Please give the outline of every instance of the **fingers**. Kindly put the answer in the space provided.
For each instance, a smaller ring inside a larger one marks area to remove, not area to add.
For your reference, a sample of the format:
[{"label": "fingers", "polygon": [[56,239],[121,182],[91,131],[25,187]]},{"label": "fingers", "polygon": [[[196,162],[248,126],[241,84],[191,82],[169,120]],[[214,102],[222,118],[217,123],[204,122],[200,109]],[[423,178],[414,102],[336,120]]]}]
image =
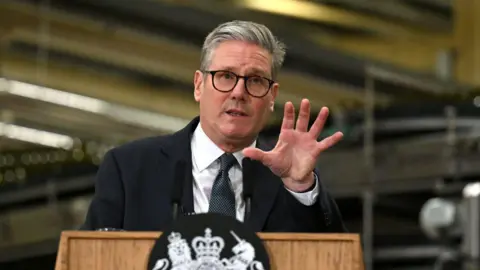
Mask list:
[{"label": "fingers", "polygon": [[320,111],[315,121],[312,125],[309,132],[310,133],[312,137],[317,138],[319,137],[322,131],[329,114],[329,110],[327,107],[323,107]]},{"label": "fingers", "polygon": [[341,132],[336,132],[336,133],[330,136],[319,142],[318,142],[316,151],[317,149],[316,156],[317,156],[322,152],[326,150],[339,142],[343,137],[343,133]]},{"label": "fingers", "polygon": [[287,102],[284,107],[284,115],[281,129],[292,129],[294,128],[295,110],[293,105],[291,102]]},{"label": "fingers", "polygon": [[310,104],[308,99],[302,99],[299,112],[298,118],[296,124],[296,130],[303,132],[307,132],[310,114]]},{"label": "fingers", "polygon": [[284,115],[282,125],[282,129],[295,129],[301,132],[308,132],[315,138],[319,138],[329,114],[329,110],[327,107],[323,107],[317,116],[315,121],[309,131],[308,131],[308,127],[310,115],[310,103],[308,99],[303,99],[300,106],[299,115],[295,125],[295,108],[291,102],[286,102],[284,109]]}]

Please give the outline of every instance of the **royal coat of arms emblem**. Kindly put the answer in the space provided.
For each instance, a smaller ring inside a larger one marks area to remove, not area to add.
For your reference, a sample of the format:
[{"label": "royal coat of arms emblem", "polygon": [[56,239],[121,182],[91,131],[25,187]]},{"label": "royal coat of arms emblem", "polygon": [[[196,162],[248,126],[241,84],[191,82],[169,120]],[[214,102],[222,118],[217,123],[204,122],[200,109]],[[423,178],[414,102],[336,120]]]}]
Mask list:
[{"label": "royal coat of arms emblem", "polygon": [[[255,249],[252,244],[240,238],[230,229],[230,233],[237,243],[233,247],[231,251],[233,255],[229,258],[221,258],[221,253],[225,246],[225,242],[223,238],[219,236],[212,236],[212,230],[206,227],[204,236],[195,236],[190,244],[184,239],[180,233],[176,232],[171,232],[168,237],[168,258],[161,258],[156,261],[152,270],[164,270],[168,269],[175,270],[265,270],[263,264],[255,259]],[[194,258],[192,251],[196,254]]]}]

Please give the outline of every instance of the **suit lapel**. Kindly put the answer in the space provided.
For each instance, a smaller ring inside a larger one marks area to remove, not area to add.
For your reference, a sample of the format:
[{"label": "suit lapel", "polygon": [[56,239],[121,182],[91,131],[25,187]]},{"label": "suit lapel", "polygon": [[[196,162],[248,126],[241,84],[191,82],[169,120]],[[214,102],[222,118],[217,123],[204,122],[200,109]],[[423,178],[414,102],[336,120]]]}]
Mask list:
[{"label": "suit lapel", "polygon": [[[268,217],[273,207],[282,182],[276,175],[272,173],[270,169],[258,161],[253,161],[252,168],[251,168],[255,177],[254,182],[251,212],[251,219],[245,223],[251,226],[252,229],[257,232],[262,231]],[[257,147],[263,150],[269,150],[272,148],[267,146],[263,141],[257,140]]]},{"label": "suit lapel", "polygon": [[[186,179],[181,179],[183,182],[182,207],[181,211],[184,213],[194,213],[193,192],[192,157],[191,150],[191,138],[194,131],[199,122],[199,117],[196,117],[183,129],[171,135],[171,136],[164,144],[162,148],[162,152],[166,157],[170,164],[169,168],[173,168],[177,162],[182,161],[186,164],[187,175]],[[181,180],[179,179],[169,179],[173,186],[175,181]]]}]

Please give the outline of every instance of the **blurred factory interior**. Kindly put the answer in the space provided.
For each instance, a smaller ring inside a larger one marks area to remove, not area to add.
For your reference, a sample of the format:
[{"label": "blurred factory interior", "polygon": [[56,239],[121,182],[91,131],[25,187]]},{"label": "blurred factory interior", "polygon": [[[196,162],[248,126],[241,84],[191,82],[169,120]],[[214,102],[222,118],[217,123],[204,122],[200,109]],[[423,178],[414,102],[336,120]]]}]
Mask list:
[{"label": "blurred factory interior", "polygon": [[[94,176],[104,153],[113,146],[138,138],[173,132],[181,128],[199,113],[193,97],[193,73],[198,68],[201,45],[206,34],[221,22],[234,19],[250,20],[265,24],[288,45],[286,64],[279,78],[281,87],[275,116],[264,133],[275,141],[283,114],[282,107],[287,100],[298,106],[302,98],[309,98],[313,106],[312,116],[323,106],[328,106],[332,113],[324,135],[341,129],[345,135],[344,141],[324,154],[319,161],[323,180],[337,200],[349,231],[362,233],[366,269],[438,269],[444,259],[461,260],[478,253],[478,234],[469,235],[465,227],[470,215],[458,215],[466,184],[478,181],[480,174],[480,96],[480,0],[228,0],[134,0],[1,0],[0,9],[0,269],[53,269],[59,234],[62,230],[75,229],[83,221],[93,190]],[[469,248],[459,248],[467,239],[477,239]],[[469,194],[478,194],[478,185],[471,184]],[[471,205],[473,216],[478,213],[478,201]],[[435,238],[437,226],[448,232]]]}]

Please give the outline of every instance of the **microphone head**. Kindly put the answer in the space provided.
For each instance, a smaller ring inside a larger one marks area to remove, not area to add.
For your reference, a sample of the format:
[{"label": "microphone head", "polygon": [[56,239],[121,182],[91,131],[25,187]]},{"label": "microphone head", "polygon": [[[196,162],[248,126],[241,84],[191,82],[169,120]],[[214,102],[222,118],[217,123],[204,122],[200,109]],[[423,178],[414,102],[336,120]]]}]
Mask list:
[{"label": "microphone head", "polygon": [[253,163],[254,161],[247,157],[246,157],[242,160],[243,180],[243,197],[246,198],[252,197],[254,185],[254,180],[252,166],[253,168]]},{"label": "microphone head", "polygon": [[183,190],[185,179],[187,174],[186,169],[186,165],[185,161],[181,160],[175,164],[174,173],[174,179],[173,188],[172,201],[178,203],[180,203],[182,199]]},{"label": "microphone head", "polygon": [[112,232],[113,231],[120,232],[118,231],[124,232],[127,230],[115,228],[106,227],[104,228],[100,228],[95,231],[104,231],[102,232],[108,231]]}]

